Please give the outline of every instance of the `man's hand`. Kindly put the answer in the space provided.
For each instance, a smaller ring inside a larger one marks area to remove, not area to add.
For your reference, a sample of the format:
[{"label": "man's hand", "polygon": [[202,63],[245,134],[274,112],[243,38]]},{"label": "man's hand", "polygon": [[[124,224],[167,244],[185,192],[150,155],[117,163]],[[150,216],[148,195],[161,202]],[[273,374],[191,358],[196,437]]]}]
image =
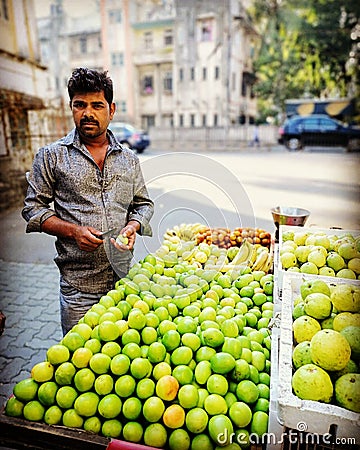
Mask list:
[{"label": "man's hand", "polygon": [[54,216],[52,216],[42,223],[41,231],[51,235],[75,240],[79,249],[90,252],[95,251],[104,241],[100,239],[101,231],[89,226],[81,226],[67,222]]},{"label": "man's hand", "polygon": [[118,250],[123,252],[126,251],[132,250],[134,246],[136,238],[136,233],[140,228],[140,223],[136,221],[130,221],[120,232],[121,235],[127,238],[128,238],[128,242],[126,245],[122,243],[120,243],[118,239],[117,242],[114,238],[110,238],[112,243]]},{"label": "man's hand", "polygon": [[74,238],[80,250],[85,250],[83,251],[91,252],[97,249],[104,241],[100,238],[102,232],[92,227],[86,226],[78,226],[75,231]]}]

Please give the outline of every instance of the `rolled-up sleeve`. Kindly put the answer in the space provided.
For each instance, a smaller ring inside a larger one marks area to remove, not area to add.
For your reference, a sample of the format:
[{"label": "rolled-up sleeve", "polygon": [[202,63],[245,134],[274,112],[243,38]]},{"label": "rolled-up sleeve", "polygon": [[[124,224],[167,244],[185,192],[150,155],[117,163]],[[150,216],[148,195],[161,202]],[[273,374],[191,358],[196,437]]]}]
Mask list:
[{"label": "rolled-up sleeve", "polygon": [[27,175],[28,188],[24,202],[24,206],[21,214],[27,223],[26,232],[41,232],[41,224],[50,217],[57,214],[50,207],[50,205],[54,199],[54,180],[51,167],[49,153],[45,148],[41,148],[35,156],[31,171]]}]

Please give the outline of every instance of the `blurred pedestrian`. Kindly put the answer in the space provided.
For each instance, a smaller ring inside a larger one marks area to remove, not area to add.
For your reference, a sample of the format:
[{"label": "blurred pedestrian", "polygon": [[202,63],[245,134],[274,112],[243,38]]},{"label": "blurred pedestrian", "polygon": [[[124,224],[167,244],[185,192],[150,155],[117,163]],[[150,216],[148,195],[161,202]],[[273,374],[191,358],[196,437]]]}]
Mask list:
[{"label": "blurred pedestrian", "polygon": [[258,125],[256,123],[253,130],[253,138],[250,144],[251,147],[255,146],[259,147],[260,146],[259,129]]},{"label": "blurred pedestrian", "polygon": [[[138,157],[133,151],[122,147],[108,128],[115,112],[115,104],[113,100],[113,84],[107,73],[83,68],[74,69],[68,83],[68,91],[75,128],[66,136],[38,150],[28,177],[28,188],[22,214],[27,223],[26,232],[43,232],[57,237],[55,261],[60,271],[60,304],[62,328],[64,335],[74,326],[90,307],[112,288],[117,279],[127,273],[130,265],[136,234],[151,236],[150,220],[153,214],[153,203],[147,192]],[[115,228],[112,238],[102,238],[101,232]],[[129,240],[126,245],[115,240],[119,233]]]}]

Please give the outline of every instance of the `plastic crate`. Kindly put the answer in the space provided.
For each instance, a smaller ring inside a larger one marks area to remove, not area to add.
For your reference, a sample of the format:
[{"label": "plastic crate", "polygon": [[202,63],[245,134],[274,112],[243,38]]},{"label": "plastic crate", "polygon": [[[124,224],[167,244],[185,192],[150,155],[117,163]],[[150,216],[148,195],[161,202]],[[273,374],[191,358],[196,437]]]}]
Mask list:
[{"label": "plastic crate", "polygon": [[[317,279],[317,276],[311,275],[293,276],[297,274],[286,273],[283,279],[282,304],[280,337],[279,366],[278,406],[278,417],[283,426],[295,430],[308,433],[314,433],[320,435],[336,435],[337,439],[346,438],[356,438],[356,444],[360,444],[360,414],[356,413],[335,405],[322,403],[316,401],[302,400],[293,394],[291,385],[293,369],[292,361],[293,341],[292,325],[293,321],[292,314],[294,298],[299,295],[301,283],[305,280]],[[334,279],[327,277],[327,283],[335,285],[344,284],[359,283],[354,280]]]},{"label": "plastic crate", "polygon": [[[289,231],[294,232],[308,232],[312,234],[319,232],[325,233],[327,236],[342,235],[349,233],[355,237],[360,235],[360,230],[333,229],[329,229],[310,227],[301,227],[295,226],[281,225],[279,233],[279,243],[275,252],[274,257],[274,264],[277,269],[278,273],[278,283],[279,295],[281,295],[281,291],[283,287],[283,281],[285,273],[289,273],[300,276],[304,274],[298,274],[295,272],[289,272],[283,269],[280,259],[280,253],[282,248],[283,242],[283,234]],[[324,276],[317,275],[318,278],[328,282],[334,279],[334,277]]]}]

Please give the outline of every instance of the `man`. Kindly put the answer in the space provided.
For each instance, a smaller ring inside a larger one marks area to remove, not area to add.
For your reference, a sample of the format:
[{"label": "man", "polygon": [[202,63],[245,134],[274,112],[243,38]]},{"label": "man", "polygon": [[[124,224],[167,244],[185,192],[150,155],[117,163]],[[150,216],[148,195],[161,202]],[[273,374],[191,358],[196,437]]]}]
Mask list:
[{"label": "man", "polygon": [[[91,306],[113,287],[116,280],[127,273],[130,265],[136,234],[151,236],[150,220],[153,214],[153,203],[149,197],[143,178],[138,157],[132,151],[122,147],[107,128],[115,113],[112,81],[105,72],[81,68],[74,70],[67,86],[75,128],[68,135],[53,143],[40,149],[34,159],[33,166],[28,178],[28,189],[22,214],[27,223],[26,232],[44,232],[57,237],[56,244],[57,253],[55,260],[60,272],[60,307],[62,328],[64,335],[72,328]],[[119,233],[128,238],[127,246],[114,240]],[[115,228],[112,238],[102,238],[101,232]]]}]

